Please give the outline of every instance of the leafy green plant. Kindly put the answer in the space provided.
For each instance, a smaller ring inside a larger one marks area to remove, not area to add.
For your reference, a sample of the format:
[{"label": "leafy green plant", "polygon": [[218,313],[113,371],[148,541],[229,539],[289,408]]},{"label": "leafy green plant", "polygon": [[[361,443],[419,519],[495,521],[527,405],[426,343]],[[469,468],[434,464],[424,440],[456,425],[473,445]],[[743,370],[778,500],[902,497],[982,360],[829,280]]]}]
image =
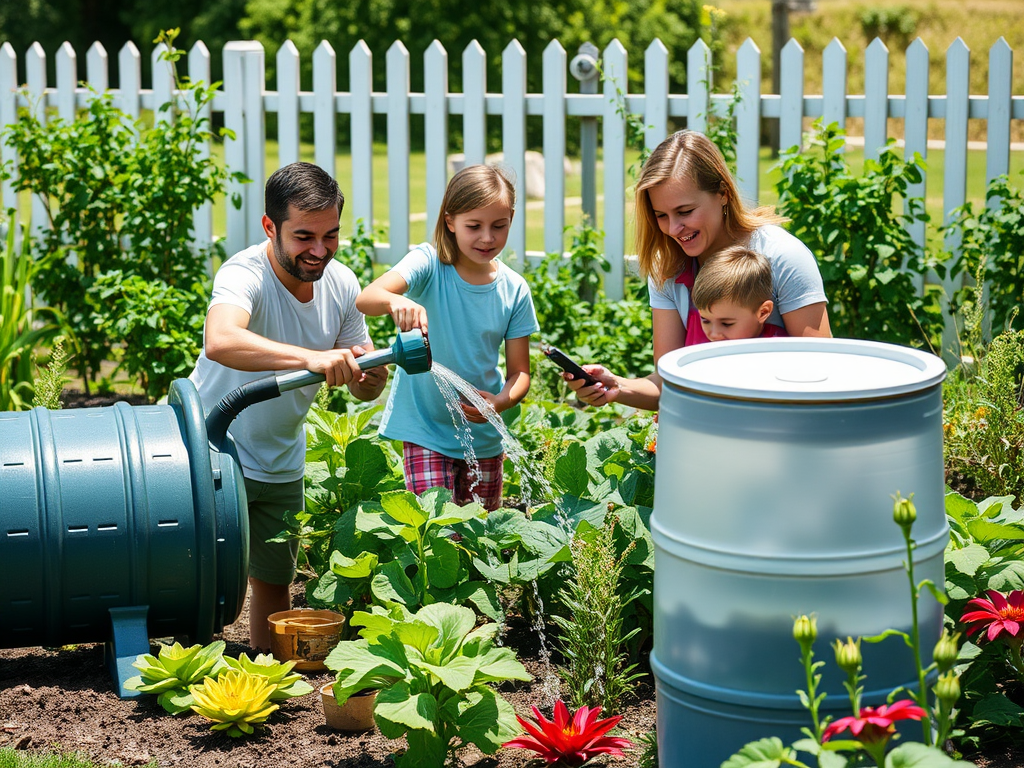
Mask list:
[{"label": "leafy green plant", "polygon": [[[976,285],[987,284],[986,308],[993,314],[993,325],[996,330],[1008,329],[1014,317],[1020,308],[1024,294],[1024,190],[1012,184],[1008,175],[1002,175],[991,181],[986,192],[986,205],[976,214],[970,201],[952,212],[950,223],[943,231],[958,234],[960,256],[953,268],[953,274],[965,273],[976,278]],[[955,298],[954,306],[969,306],[980,294],[969,287],[960,291]]]},{"label": "leafy green plant", "polygon": [[202,335],[209,292],[204,282],[196,282],[189,291],[161,281],[148,280],[138,275],[125,275],[122,270],[113,270],[98,277],[93,286],[95,294],[104,308],[102,312],[94,311],[92,317],[96,330],[123,342],[117,370],[124,369],[141,384],[148,396],[154,400],[165,394],[173,380],[189,376],[202,350]]},{"label": "leafy green plant", "polygon": [[274,702],[305,695],[314,691],[313,687],[303,679],[301,674],[293,671],[296,661],[278,662],[271,654],[259,654],[252,660],[243,652],[238,658],[224,657],[225,669],[232,669],[255,675],[265,677],[273,689],[268,700]]},{"label": "leafy green plant", "polygon": [[[50,263],[44,273],[36,270],[32,287],[47,304],[63,312],[79,340],[81,366],[94,378],[118,337],[109,338],[96,321],[112,312],[98,296],[95,283],[99,276],[115,269],[149,282],[159,281],[179,290],[188,290],[205,275],[207,258],[214,252],[222,255],[220,245],[208,250],[195,248],[192,218],[194,209],[222,194],[228,179],[245,180],[241,174],[229,174],[219,160],[203,157],[203,143],[231,134],[223,128],[215,132],[201,112],[215,97],[216,85],[176,80],[176,95],[169,103],[158,105],[156,122],[150,126],[118,110],[109,94],[92,96],[83,112],[74,120],[41,118],[27,110],[0,134],[0,139],[17,152],[19,162],[16,179],[6,167],[2,177],[12,179],[15,190],[30,193],[45,205],[49,225],[36,248]],[[157,40],[170,46],[164,55],[174,68],[182,53],[174,47],[174,29]]]},{"label": "leafy green plant", "polygon": [[[922,180],[923,162],[919,156],[903,161],[892,139],[879,154],[878,160],[866,160],[862,174],[854,175],[843,152],[844,136],[835,123],[824,127],[817,121],[810,141],[811,151],[794,147],[781,153],[780,169],[778,213],[790,219],[789,230],[809,247],[817,258],[829,301],[830,323],[835,336],[873,339],[899,343],[937,346],[943,320],[934,294],[919,295],[915,279],[933,269],[942,269],[911,237],[906,225],[927,219],[922,198],[908,198],[908,186]],[[901,213],[904,200],[909,213]]]},{"label": "leafy green plant", "polygon": [[619,586],[625,558],[633,547],[632,542],[622,556],[616,557],[614,539],[614,519],[599,529],[594,529],[586,523],[581,523],[572,542],[572,571],[565,586],[558,594],[561,603],[567,610],[567,615],[551,617],[560,630],[559,647],[566,662],[558,670],[567,687],[570,700],[575,707],[594,706],[614,714],[632,691],[634,681],[644,675],[635,672],[636,664],[628,664],[625,648],[627,642],[641,630],[638,626],[627,632],[623,631],[623,608],[635,595],[620,595]]},{"label": "leafy green plant", "polygon": [[[349,240],[341,243],[334,258],[351,269],[356,276],[361,286],[368,286],[375,278],[374,264],[375,250],[375,242],[374,235],[383,236],[383,229],[374,233],[362,219],[357,219],[354,224],[354,231]],[[377,344],[381,344],[395,334],[395,326],[389,315],[367,316],[366,320],[371,339]]]},{"label": "leafy green plant", "polygon": [[961,365],[949,378],[945,386],[944,431],[944,448],[947,477],[961,476],[983,496],[1024,495],[1024,362],[1024,331],[1004,331],[983,350],[980,359],[972,358],[971,368]]},{"label": "leafy green plant", "polygon": [[242,669],[228,669],[215,678],[211,677],[191,686],[191,694],[194,700],[191,709],[214,723],[210,730],[226,732],[228,736],[235,738],[253,734],[256,727],[262,724],[280,706],[270,702],[276,686],[264,675],[252,673]]},{"label": "leafy green plant", "polygon": [[637,740],[637,764],[638,768],[659,768],[658,756],[657,737],[656,731],[647,731],[640,736]]},{"label": "leafy green plant", "polygon": [[602,251],[599,244],[603,237],[603,231],[594,228],[588,217],[584,217],[575,227],[566,227],[573,232],[568,257],[571,271],[578,281],[577,290],[580,299],[592,305],[596,302],[601,286],[601,272],[609,272],[611,268],[610,263]]},{"label": "leafy green plant", "polygon": [[142,673],[125,681],[124,686],[127,690],[135,690],[145,693],[157,694],[160,705],[170,714],[178,714],[189,710],[194,702],[189,688],[207,677],[219,673],[225,666],[223,655],[225,641],[216,641],[206,646],[194,645],[186,649],[176,642],[172,646],[162,645],[156,657],[150,654],[140,654],[132,665]]},{"label": "leafy green plant", "polygon": [[36,310],[26,301],[26,293],[35,273],[45,266],[34,261],[31,249],[31,241],[25,230],[20,249],[16,244],[17,225],[10,211],[6,237],[0,256],[0,411],[22,410],[28,407],[33,395],[32,358],[37,346],[46,344],[60,333],[56,314],[47,308]]},{"label": "leafy green plant", "polygon": [[37,368],[32,404],[52,410],[60,410],[63,406],[61,395],[65,386],[71,379],[66,374],[69,358],[69,354],[65,347],[65,337],[59,335],[53,342],[48,362],[45,367],[41,369]]},{"label": "leafy green plant", "polygon": [[470,743],[490,755],[517,732],[514,710],[490,685],[512,680],[530,681],[530,677],[511,649],[495,646],[493,640],[498,628],[493,622],[476,627],[476,617],[471,609],[442,603],[424,606],[414,614],[399,606],[354,614],[352,622],[362,627],[360,639],[340,642],[324,662],[338,677],[333,689],[339,706],[359,690],[380,689],[374,705],[374,717],[384,737],[395,739],[406,736],[409,749],[394,760],[398,768],[442,768],[450,755]]},{"label": "leafy green plant", "polygon": [[905,47],[913,37],[917,27],[918,15],[914,10],[904,4],[894,6],[874,6],[863,8],[859,11],[859,20],[863,34],[869,41],[876,37],[882,38]]},{"label": "leafy green plant", "polygon": [[[1024,510],[1013,508],[1013,496],[991,497],[980,502],[974,502],[951,491],[946,497],[946,511],[952,535],[946,553],[946,590],[950,600],[946,613],[950,621],[959,623],[975,599],[995,593],[1011,594],[1024,588]],[[1021,687],[1007,662],[1006,649],[1002,644],[968,639],[959,650],[959,664],[962,669],[959,681],[963,694],[959,719],[965,731],[958,740],[966,747],[977,748],[983,744],[1017,740],[1024,721],[1024,700],[1020,693]]]}]

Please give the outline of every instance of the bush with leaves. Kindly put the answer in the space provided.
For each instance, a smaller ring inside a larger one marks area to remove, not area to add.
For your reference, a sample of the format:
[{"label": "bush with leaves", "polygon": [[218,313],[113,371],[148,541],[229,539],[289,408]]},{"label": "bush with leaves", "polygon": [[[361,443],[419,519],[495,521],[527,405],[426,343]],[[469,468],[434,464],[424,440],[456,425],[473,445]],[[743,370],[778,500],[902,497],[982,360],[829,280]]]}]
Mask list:
[{"label": "bush with leaves", "polygon": [[26,292],[34,275],[42,269],[43,265],[35,262],[31,250],[31,242],[25,232],[20,248],[16,244],[17,225],[13,220],[8,223],[6,241],[0,241],[0,411],[22,410],[29,407],[33,393],[33,356],[36,348],[47,343],[59,334],[58,316],[50,309],[35,309],[26,300]]},{"label": "bush with leaves", "polygon": [[960,365],[950,376],[945,384],[944,429],[944,448],[947,477],[960,479],[976,489],[981,496],[1014,496],[1024,499],[1024,331],[1006,331],[994,339],[983,352],[983,356],[969,365]]},{"label": "bush with leaves", "polygon": [[[203,143],[231,134],[224,129],[215,132],[200,111],[214,99],[216,85],[187,81],[179,83],[173,100],[158,106],[155,123],[151,127],[115,108],[111,95],[94,94],[76,120],[44,120],[35,112],[24,110],[16,123],[6,127],[0,137],[20,157],[14,189],[30,193],[44,204],[49,224],[37,246],[41,255],[51,261],[48,269],[36,273],[32,287],[47,304],[62,311],[79,339],[81,367],[94,377],[113,344],[125,340],[100,330],[102,319],[113,312],[99,296],[96,282],[100,276],[113,270],[185,291],[205,277],[210,251],[194,247],[193,210],[222,193],[229,178],[244,179],[240,174],[229,174],[221,162],[204,156]],[[173,48],[174,31],[159,38],[170,46],[166,56],[174,68],[182,52]],[[11,178],[10,169],[5,168],[3,178]]]},{"label": "bush with leaves", "polygon": [[[900,158],[894,140],[889,141],[876,160],[866,160],[862,175],[853,174],[843,151],[844,135],[835,123],[824,127],[817,120],[808,151],[795,147],[784,151],[776,168],[780,170],[778,212],[790,220],[788,227],[816,256],[829,300],[829,318],[834,335],[909,344],[937,346],[943,320],[934,293],[921,297],[915,282],[932,268],[940,268],[912,238],[906,226],[914,222],[927,221],[922,198],[908,198],[908,186],[922,181],[923,160],[917,155],[906,162]],[[905,200],[909,213],[899,212]]]},{"label": "bush with leaves", "polygon": [[[986,204],[977,214],[970,202],[952,212],[950,223],[945,230],[958,236],[960,256],[952,270],[954,274],[965,274],[987,284],[986,308],[993,314],[993,328],[998,331],[1009,328],[1013,319],[1024,303],[1024,189],[1013,185],[1009,177],[1002,175],[991,181],[986,192]],[[970,288],[965,288],[955,298],[955,305],[970,307],[972,302],[981,304],[982,294]]]},{"label": "bush with leaves", "polygon": [[359,690],[380,689],[374,705],[374,718],[384,737],[396,739],[406,736],[409,748],[395,759],[397,768],[443,768],[454,751],[472,744],[486,754],[494,754],[502,743],[518,733],[514,710],[491,685],[508,681],[528,681],[532,679],[510,649],[493,644],[499,626],[490,622],[476,627],[476,615],[468,608],[440,603],[423,607],[413,614],[401,606],[356,613],[351,621],[362,628],[359,640],[341,641],[324,662],[338,676],[333,690],[339,706]]}]

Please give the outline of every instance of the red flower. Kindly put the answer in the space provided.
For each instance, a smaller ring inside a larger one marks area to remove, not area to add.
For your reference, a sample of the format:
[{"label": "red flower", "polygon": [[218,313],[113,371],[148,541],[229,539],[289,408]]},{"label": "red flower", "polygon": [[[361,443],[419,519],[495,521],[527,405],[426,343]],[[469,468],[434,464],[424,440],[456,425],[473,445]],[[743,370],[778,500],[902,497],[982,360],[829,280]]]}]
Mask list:
[{"label": "red flower", "polygon": [[623,755],[622,749],[632,747],[632,743],[626,738],[605,736],[621,719],[621,715],[598,720],[601,708],[580,707],[571,719],[567,708],[561,700],[555,702],[553,720],[547,720],[535,706],[531,707],[535,721],[516,716],[518,721],[529,734],[506,742],[503,747],[522,748],[532,750],[548,763],[558,767],[573,768],[582,765],[599,754]]},{"label": "red flower", "polygon": [[1021,630],[1024,622],[1024,592],[1016,590],[1005,596],[994,590],[987,590],[988,599],[979,597],[968,602],[966,609],[974,608],[974,611],[965,611],[960,620],[966,624],[974,624],[967,629],[968,636],[987,628],[986,635],[989,641],[997,639],[1004,631],[1008,636],[1006,642],[1019,646],[1024,640],[1024,634]]},{"label": "red flower", "polygon": [[920,720],[927,715],[922,708],[914,704],[912,700],[906,699],[890,705],[883,705],[876,708],[870,707],[861,708],[859,717],[843,717],[828,725],[822,737],[822,742],[828,741],[835,735],[848,729],[855,738],[865,744],[884,744],[895,732],[894,722],[907,719]]}]

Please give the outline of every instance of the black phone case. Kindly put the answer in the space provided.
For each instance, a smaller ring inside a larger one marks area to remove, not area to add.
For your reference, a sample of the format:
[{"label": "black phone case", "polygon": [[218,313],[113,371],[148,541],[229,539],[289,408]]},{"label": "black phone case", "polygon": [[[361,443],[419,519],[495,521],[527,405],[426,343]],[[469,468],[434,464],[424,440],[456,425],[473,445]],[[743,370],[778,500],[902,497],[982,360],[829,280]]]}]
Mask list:
[{"label": "black phone case", "polygon": [[548,357],[564,371],[571,374],[576,379],[581,379],[585,381],[588,386],[596,384],[598,381],[588,374],[576,363],[556,347],[550,347],[544,352]]}]

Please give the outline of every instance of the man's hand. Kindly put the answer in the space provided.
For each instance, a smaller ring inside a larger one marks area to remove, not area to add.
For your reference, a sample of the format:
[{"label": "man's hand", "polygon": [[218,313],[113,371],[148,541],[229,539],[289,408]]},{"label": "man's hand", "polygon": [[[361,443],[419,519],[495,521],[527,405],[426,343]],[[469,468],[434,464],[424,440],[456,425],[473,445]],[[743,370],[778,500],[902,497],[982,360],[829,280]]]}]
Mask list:
[{"label": "man's hand", "polygon": [[333,349],[324,351],[312,352],[309,357],[305,367],[312,372],[325,374],[327,385],[331,387],[341,386],[359,380],[363,374],[356,362],[355,350],[362,354],[363,350],[357,346],[352,349]]}]

